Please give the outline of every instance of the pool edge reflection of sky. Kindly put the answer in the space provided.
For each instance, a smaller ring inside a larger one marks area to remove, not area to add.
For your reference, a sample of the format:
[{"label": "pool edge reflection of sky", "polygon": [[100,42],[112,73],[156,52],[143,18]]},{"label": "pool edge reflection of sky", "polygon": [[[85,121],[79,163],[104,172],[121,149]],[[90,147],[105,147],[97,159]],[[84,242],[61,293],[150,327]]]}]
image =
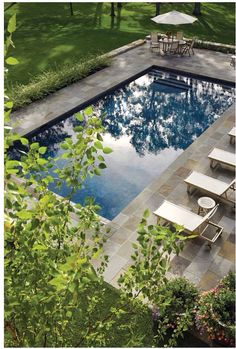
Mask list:
[{"label": "pool edge reflection of sky", "polygon": [[[213,122],[233,103],[233,89],[221,86],[208,81],[204,81],[155,69],[99,100],[93,107],[98,116],[105,112],[106,116],[103,121],[106,132],[104,136],[104,146],[112,147],[113,153],[105,156],[107,168],[103,171],[101,176],[86,179],[81,190],[75,194],[72,201],[83,203],[86,196],[94,197],[102,209],[98,212],[101,216],[111,220],[123,209],[149,184],[155,179]],[[73,128],[77,122],[73,115],[33,137],[32,140],[48,147],[47,156],[57,157],[59,152],[59,143],[68,136],[73,136]],[[60,190],[50,184],[49,189],[62,196],[68,195],[69,189],[64,184]]]}]

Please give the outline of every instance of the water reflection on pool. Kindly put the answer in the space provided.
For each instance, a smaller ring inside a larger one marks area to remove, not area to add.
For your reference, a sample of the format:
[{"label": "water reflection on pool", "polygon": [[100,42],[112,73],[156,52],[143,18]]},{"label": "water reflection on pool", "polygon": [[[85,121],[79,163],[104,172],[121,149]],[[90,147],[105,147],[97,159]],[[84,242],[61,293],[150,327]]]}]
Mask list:
[{"label": "water reflection on pool", "polygon": [[[114,153],[105,156],[107,167],[101,175],[86,180],[82,189],[73,197],[73,201],[83,203],[85,196],[92,196],[101,207],[100,214],[109,219],[113,218],[136,196],[152,181],[158,177],[192,142],[233,103],[233,89],[228,87],[206,81],[199,80],[154,69],[148,73],[100,100],[94,106],[94,110],[99,115],[106,113],[103,122],[106,132],[104,136],[104,144],[112,148]],[[33,137],[33,141],[37,141],[48,147],[47,156],[57,157],[63,150],[59,149],[60,142],[69,136],[74,136],[73,127],[79,122],[72,116]],[[64,184],[60,190],[51,185],[50,189],[59,194],[65,196],[70,191]],[[66,160],[62,160],[59,166],[63,166]]]}]

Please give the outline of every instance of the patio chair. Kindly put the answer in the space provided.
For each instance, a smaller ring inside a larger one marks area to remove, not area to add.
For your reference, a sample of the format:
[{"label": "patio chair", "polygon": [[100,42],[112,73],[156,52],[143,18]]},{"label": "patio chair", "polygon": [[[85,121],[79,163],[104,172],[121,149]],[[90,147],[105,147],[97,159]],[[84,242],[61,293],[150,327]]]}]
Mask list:
[{"label": "patio chair", "polygon": [[154,32],[152,32],[150,36],[151,40],[150,41],[150,48],[153,52],[153,49],[160,49],[160,45],[158,41],[158,33]]},{"label": "patio chair", "polygon": [[176,39],[179,40],[183,40],[183,32],[177,32],[176,35]]},{"label": "patio chair", "polygon": [[188,52],[189,56],[191,56],[191,51],[194,56],[194,52],[193,47],[196,39],[194,37],[190,42],[186,42],[186,43],[182,49],[182,55],[185,54],[187,54]]},{"label": "patio chair", "polygon": [[230,136],[230,144],[234,144],[235,143],[236,131],[236,127],[234,127],[229,131],[228,135]]},{"label": "patio chair", "polygon": [[[210,248],[211,244],[215,242],[220,235],[221,235],[223,231],[223,227],[220,226],[210,221],[216,212],[219,206],[219,204],[212,209],[203,217],[182,207],[165,200],[157,210],[153,212],[157,217],[158,221],[162,219],[163,220],[168,223],[175,224],[182,226],[186,232],[193,234],[197,234],[205,240],[207,240]],[[216,232],[210,238],[207,229],[210,226],[216,227]]]},{"label": "patio chair", "polygon": [[169,47],[169,52],[173,54],[174,54],[178,53],[179,45],[178,41],[172,41]]},{"label": "patio chair", "polygon": [[183,181],[187,184],[187,192],[192,195],[193,189],[191,192],[191,188],[203,190],[204,191],[210,196],[212,195],[217,197],[218,199],[226,201],[228,203],[233,203],[234,207],[235,205],[235,200],[232,199],[228,197],[229,191],[234,192],[235,190],[235,179],[230,183],[226,183],[220,180],[211,177],[201,173],[195,171],[191,171],[193,172]]},{"label": "patio chair", "polygon": [[[210,160],[210,167],[213,169],[215,169],[218,164],[224,164],[235,168],[235,154],[218,148],[214,148],[210,153],[208,156],[208,157]],[[214,164],[215,162],[215,166]]]},{"label": "patio chair", "polygon": [[235,70],[236,55],[232,55],[231,58],[230,62],[230,66],[234,67]]}]

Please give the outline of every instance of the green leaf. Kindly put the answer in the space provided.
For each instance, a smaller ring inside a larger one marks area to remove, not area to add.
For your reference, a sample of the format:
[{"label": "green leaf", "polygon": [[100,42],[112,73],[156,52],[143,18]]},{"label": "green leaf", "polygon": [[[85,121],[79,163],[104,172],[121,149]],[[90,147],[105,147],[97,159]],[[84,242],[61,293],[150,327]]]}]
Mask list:
[{"label": "green leaf", "polygon": [[39,165],[43,165],[47,163],[48,161],[47,160],[42,158],[39,158],[36,160]]},{"label": "green leaf", "polygon": [[114,151],[112,149],[108,147],[104,147],[103,149],[103,153],[108,154]]},{"label": "green leaf", "polygon": [[75,118],[79,121],[82,122],[84,120],[84,116],[80,113],[79,112],[75,114]]},{"label": "green leaf", "polygon": [[101,155],[99,155],[98,157],[98,161],[99,160],[104,162],[105,160],[103,156]]},{"label": "green leaf", "polygon": [[5,60],[8,65],[15,65],[19,63],[19,62],[16,58],[12,57],[9,57]]},{"label": "green leaf", "polygon": [[23,210],[16,213],[16,214],[19,218],[23,220],[27,220],[32,218],[32,212],[30,211]]},{"label": "green leaf", "polygon": [[80,126],[78,125],[74,127],[74,131],[77,132],[81,132],[83,130],[83,126]]},{"label": "green leaf", "polygon": [[93,112],[93,108],[90,106],[88,107],[84,110],[85,115],[88,116],[92,114]]},{"label": "green leaf", "polygon": [[13,106],[13,102],[11,101],[7,101],[9,102],[4,103],[4,107],[11,109]]},{"label": "green leaf", "polygon": [[28,139],[26,138],[21,137],[20,140],[23,146],[24,145],[28,145],[29,143]]},{"label": "green leaf", "polygon": [[97,138],[99,141],[103,141],[103,138],[100,133],[97,133]]},{"label": "green leaf", "polygon": [[66,284],[67,284],[67,280],[63,279],[63,277],[62,276],[58,276],[49,281],[49,285],[50,284],[56,287],[57,290],[59,291],[65,288]]},{"label": "green leaf", "polygon": [[148,218],[150,215],[150,213],[148,209],[146,209],[143,214],[144,219],[145,218]]},{"label": "green leaf", "polygon": [[20,171],[17,169],[8,169],[7,172],[9,174],[16,174]]},{"label": "green leaf", "polygon": [[100,163],[99,166],[100,169],[105,169],[107,167],[105,163]]},{"label": "green leaf", "polygon": [[101,175],[101,171],[97,168],[95,168],[94,171],[95,174],[100,176]]},{"label": "green leaf", "polygon": [[16,14],[14,14],[9,20],[7,29],[10,34],[14,32],[16,29]]},{"label": "green leaf", "polygon": [[30,146],[30,149],[35,150],[33,149],[38,149],[39,147],[39,143],[38,142],[34,142],[36,143],[32,143]]},{"label": "green leaf", "polygon": [[43,153],[44,155],[47,149],[47,147],[40,147],[38,151],[39,151],[39,153],[43,155]]},{"label": "green leaf", "polygon": [[40,244],[36,244],[34,245],[32,250],[47,250],[47,246],[45,246]]},{"label": "green leaf", "polygon": [[95,143],[94,141],[94,146],[98,149],[103,149],[103,145],[102,144],[100,141],[96,141]]},{"label": "green leaf", "polygon": [[20,166],[21,163],[19,161],[15,160],[8,160],[6,163],[6,169],[12,169],[16,167]]},{"label": "green leaf", "polygon": [[62,148],[60,149],[68,150],[69,149],[69,145],[65,143],[62,143],[60,147]]}]

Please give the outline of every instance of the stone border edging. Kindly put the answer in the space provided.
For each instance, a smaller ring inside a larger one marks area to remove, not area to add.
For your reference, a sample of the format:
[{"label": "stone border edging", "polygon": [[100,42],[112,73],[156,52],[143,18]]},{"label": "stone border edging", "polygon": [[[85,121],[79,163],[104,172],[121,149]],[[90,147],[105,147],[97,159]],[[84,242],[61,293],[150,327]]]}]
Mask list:
[{"label": "stone border edging", "polygon": [[[225,53],[230,53],[235,54],[236,50],[236,46],[232,45],[214,42],[200,40],[196,39],[194,47],[197,48],[202,49],[206,49],[214,51],[217,51]],[[150,39],[150,35],[147,35],[145,39],[147,41],[151,40]],[[187,42],[191,41],[191,39],[187,38],[184,37],[183,39]],[[165,34],[159,34],[162,36]]]}]

